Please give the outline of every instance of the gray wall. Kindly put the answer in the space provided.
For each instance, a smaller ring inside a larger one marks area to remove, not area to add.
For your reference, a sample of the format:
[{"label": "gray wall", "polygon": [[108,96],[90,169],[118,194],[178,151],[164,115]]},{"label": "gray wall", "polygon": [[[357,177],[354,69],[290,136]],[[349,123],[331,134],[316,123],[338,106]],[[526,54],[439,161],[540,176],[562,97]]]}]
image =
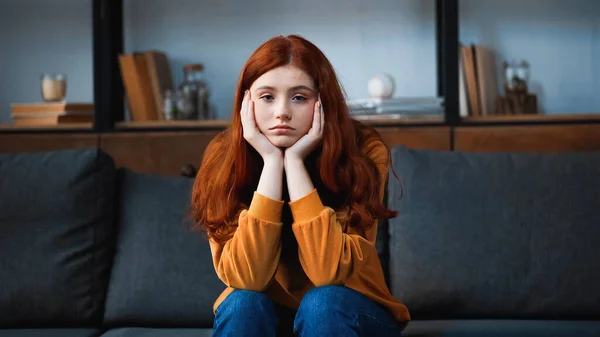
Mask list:
[{"label": "gray wall", "polygon": [[93,101],[92,18],[91,0],[1,0],[0,5],[0,124],[11,123],[10,104],[14,102],[36,102],[41,100],[40,77],[42,72],[62,72],[68,75],[67,101]]},{"label": "gray wall", "polygon": [[[491,47],[501,59],[523,58],[531,64],[532,77],[531,82],[532,89],[539,95],[541,109],[548,113],[600,113],[600,0],[575,0],[571,1],[559,0],[460,0],[461,8],[461,42],[477,42]],[[498,61],[498,72],[502,66]]]},{"label": "gray wall", "polygon": [[[238,0],[207,1],[185,0],[125,0],[125,48],[127,52],[150,49],[166,50],[171,59],[175,84],[183,80],[182,65],[189,62],[205,63],[207,77],[219,118],[231,117],[232,95],[242,64],[258,45],[273,35],[298,33],[316,43],[332,61],[349,98],[367,97],[366,81],[378,72],[388,72],[397,79],[396,96],[435,96],[436,85],[434,0],[335,0],[331,1],[257,0],[250,2]],[[499,60],[521,58],[528,60],[532,67],[532,89],[539,94],[541,108],[547,113],[571,113],[600,112],[600,2],[593,0],[575,0],[568,3],[562,0],[461,0],[461,43],[482,43],[495,51]],[[39,101],[39,76],[41,72],[65,72],[69,77],[67,101],[89,101],[93,99],[92,76],[92,43],[91,0],[3,0],[0,4],[0,123],[10,123],[10,102]]]},{"label": "gray wall", "polygon": [[154,48],[168,50],[173,62],[174,79],[178,84],[183,78],[181,64],[188,62],[204,62],[214,100],[218,105],[218,115],[228,118],[231,114],[232,96],[242,66],[253,50],[264,41],[275,35],[296,33],[304,36],[319,46],[335,66],[341,81],[350,97],[367,96],[366,84],[369,78],[379,72],[388,71],[398,79],[398,94],[410,96],[417,95],[435,95],[436,85],[434,18],[434,2],[418,0],[405,1],[389,0],[359,1],[338,0],[330,1],[291,1],[255,0],[248,2],[237,0],[205,1],[177,1],[173,3],[162,0],[133,1],[127,15],[132,21],[127,50],[141,50]]}]

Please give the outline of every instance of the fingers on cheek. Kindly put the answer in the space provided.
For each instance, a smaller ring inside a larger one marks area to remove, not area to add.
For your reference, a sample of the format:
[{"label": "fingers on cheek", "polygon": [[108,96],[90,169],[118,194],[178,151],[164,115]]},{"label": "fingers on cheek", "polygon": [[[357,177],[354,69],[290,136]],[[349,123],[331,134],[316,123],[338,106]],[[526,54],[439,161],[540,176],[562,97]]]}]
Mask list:
[{"label": "fingers on cheek", "polygon": [[324,127],[325,118],[324,114],[322,109],[321,108],[320,124],[320,131],[322,135],[325,125]]}]

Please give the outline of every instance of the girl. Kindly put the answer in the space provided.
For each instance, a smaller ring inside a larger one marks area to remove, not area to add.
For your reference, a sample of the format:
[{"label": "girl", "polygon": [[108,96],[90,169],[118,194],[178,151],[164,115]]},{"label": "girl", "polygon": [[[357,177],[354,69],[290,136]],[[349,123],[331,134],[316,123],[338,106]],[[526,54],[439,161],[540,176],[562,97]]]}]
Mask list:
[{"label": "girl", "polygon": [[192,212],[196,224],[208,234],[215,271],[227,287],[214,304],[215,318],[213,336],[278,336],[294,334],[300,336],[398,336],[410,319],[408,308],[392,296],[385,283],[382,269],[375,246],[378,220],[395,216],[396,212],[387,209],[382,201],[389,167],[389,152],[375,130],[352,119],[332,66],[323,53],[312,43],[296,35],[272,38],[257,49],[245,64],[238,82],[231,126],[213,139],[205,151],[193,189]]}]

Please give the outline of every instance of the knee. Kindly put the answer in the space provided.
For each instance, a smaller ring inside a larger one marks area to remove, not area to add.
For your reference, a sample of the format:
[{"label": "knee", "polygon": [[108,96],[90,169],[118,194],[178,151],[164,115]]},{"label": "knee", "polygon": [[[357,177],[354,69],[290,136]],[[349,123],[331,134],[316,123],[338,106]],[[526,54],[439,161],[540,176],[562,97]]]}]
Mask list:
[{"label": "knee", "polygon": [[221,313],[230,312],[234,314],[256,312],[265,312],[270,313],[275,312],[275,306],[271,299],[264,293],[245,290],[235,290],[229,294],[225,300],[220,304],[216,311]]},{"label": "knee", "polygon": [[298,310],[298,314],[306,318],[323,319],[336,315],[340,312],[344,311],[344,297],[349,288],[343,286],[329,285],[314,288],[306,293],[302,300]]},{"label": "knee", "polygon": [[275,308],[275,305],[269,297],[263,293],[244,290],[235,290],[229,294],[217,308],[215,314],[213,330],[213,336],[226,336],[237,335],[241,332],[253,336],[274,336],[278,320]]}]

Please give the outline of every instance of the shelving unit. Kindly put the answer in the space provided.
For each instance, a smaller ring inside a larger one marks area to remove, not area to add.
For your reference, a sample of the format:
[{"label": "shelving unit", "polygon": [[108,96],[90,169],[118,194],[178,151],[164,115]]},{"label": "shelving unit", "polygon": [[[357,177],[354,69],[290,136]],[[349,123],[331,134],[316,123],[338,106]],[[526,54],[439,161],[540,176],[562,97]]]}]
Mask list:
[{"label": "shelving unit", "polygon": [[[65,132],[94,132],[98,133],[111,132],[175,131],[211,130],[222,129],[228,125],[229,121],[174,121],[124,122],[124,91],[117,57],[123,52],[124,46],[123,22],[124,18],[123,0],[92,0],[93,28],[93,72],[95,115],[94,125],[68,125],[57,127],[42,127],[30,128],[0,127],[0,133]],[[435,21],[437,68],[437,95],[444,98],[445,106],[444,116],[440,118],[429,117],[400,119],[375,119],[363,120],[368,124],[379,127],[435,127],[440,125],[452,128],[478,126],[549,124],[600,124],[600,114],[546,115],[487,116],[462,118],[459,114],[459,30],[459,8],[460,0],[435,0]]]},{"label": "shelving unit", "polygon": [[[120,72],[117,60],[119,55],[123,50],[123,0],[93,0],[94,32],[94,100],[97,105],[96,122],[93,130],[100,132],[108,132],[115,131],[132,132],[150,129],[160,130],[195,129],[204,129],[208,127],[225,127],[221,121],[201,122],[192,121],[156,122],[132,122],[124,123],[123,86],[120,79]],[[450,125],[455,125],[459,122],[458,113],[458,70],[456,66],[458,62],[458,0],[436,0],[436,30],[438,95],[445,98],[445,114],[443,118],[430,118],[398,120],[376,119],[364,121],[372,125],[394,125],[425,126],[445,124]]]}]

